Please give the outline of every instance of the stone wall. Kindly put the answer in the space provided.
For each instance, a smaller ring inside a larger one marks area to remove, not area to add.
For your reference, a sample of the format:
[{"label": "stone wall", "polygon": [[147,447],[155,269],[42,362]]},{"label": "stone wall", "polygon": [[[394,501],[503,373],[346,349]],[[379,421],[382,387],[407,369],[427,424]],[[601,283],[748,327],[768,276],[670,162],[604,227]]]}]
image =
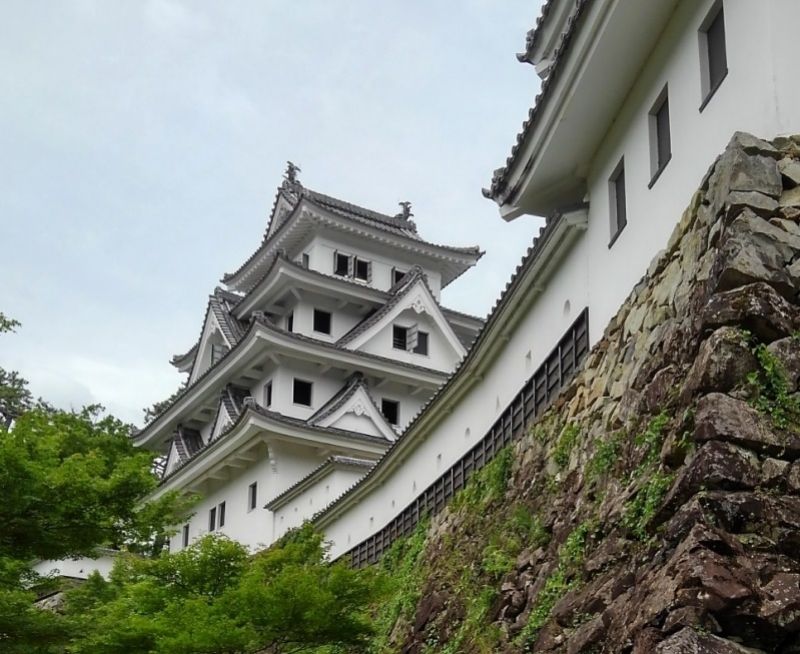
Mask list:
[{"label": "stone wall", "polygon": [[[504,493],[456,503],[434,519],[414,569],[420,589],[411,614],[400,610],[385,638],[384,651],[498,651],[643,653],[689,653],[800,652],[800,405],[797,394],[800,377],[800,136],[767,142],[738,133],[707,175],[667,245],[617,314],[574,382],[513,449]],[[402,552],[385,564],[391,572]]]}]

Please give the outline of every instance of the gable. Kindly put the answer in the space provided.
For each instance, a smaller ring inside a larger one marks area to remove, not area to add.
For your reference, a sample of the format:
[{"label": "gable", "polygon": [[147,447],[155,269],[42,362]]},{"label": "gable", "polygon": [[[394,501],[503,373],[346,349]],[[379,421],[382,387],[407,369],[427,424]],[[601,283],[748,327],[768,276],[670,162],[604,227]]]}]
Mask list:
[{"label": "gable", "polygon": [[312,416],[310,423],[318,426],[343,429],[377,437],[381,437],[391,441],[396,440],[396,433],[386,420],[377,407],[363,384],[358,384],[358,386],[336,406],[328,410],[321,410],[316,417]]},{"label": "gable", "polygon": [[222,329],[215,311],[208,311],[192,368],[189,379],[190,384],[206,371],[234,345]]},{"label": "gable", "polygon": [[[449,372],[466,353],[464,346],[445,317],[421,276],[415,280],[385,307],[354,330],[356,334],[345,335],[340,344],[348,349],[386,356],[402,361]],[[394,325],[407,329],[407,349],[394,348]],[[428,353],[423,355],[413,351],[418,339],[416,334],[421,331],[428,335]]]}]

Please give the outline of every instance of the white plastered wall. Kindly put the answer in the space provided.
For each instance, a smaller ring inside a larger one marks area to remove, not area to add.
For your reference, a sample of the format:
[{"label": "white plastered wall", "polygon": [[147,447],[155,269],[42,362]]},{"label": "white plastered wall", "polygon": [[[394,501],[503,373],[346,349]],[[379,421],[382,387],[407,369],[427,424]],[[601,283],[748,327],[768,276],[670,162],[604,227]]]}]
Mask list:
[{"label": "white plastered wall", "polygon": [[[795,50],[794,28],[800,23],[800,3],[793,0],[726,0],[725,5],[729,74],[701,114],[699,28],[714,2],[686,0],[677,9],[608,134],[591,163],[588,182],[590,206],[588,230],[563,261],[480,385],[472,389],[424,442],[420,443],[399,469],[380,486],[325,527],[325,536],[333,542],[332,557],[338,556],[384,526],[415,497],[481,438],[525,381],[541,363],[584,306],[589,306],[590,341],[594,344],[629,293],[645,273],[652,259],[664,246],[705,173],[737,129],[766,137],[800,131],[800,86],[793,81]],[[673,158],[651,190],[649,114],[665,84],[669,85]],[[628,224],[611,249],[608,181],[623,154],[625,158]]]},{"label": "white plastered wall", "polygon": [[[665,246],[675,226],[708,169],[736,131],[746,131],[765,138],[800,130],[800,89],[793,79],[794,41],[793,29],[800,21],[800,4],[791,0],[725,0],[724,7],[729,73],[701,113],[702,101],[699,30],[714,4],[713,0],[685,0],[678,7],[600,148],[593,158],[588,181],[590,208],[588,235],[590,263],[591,339],[596,342],[624,299],[646,271],[653,257]],[[672,147],[672,158],[650,190],[651,166],[649,112],[666,85],[669,94]],[[610,239],[609,180],[623,155],[625,163],[628,224],[611,248],[607,247]]]}]

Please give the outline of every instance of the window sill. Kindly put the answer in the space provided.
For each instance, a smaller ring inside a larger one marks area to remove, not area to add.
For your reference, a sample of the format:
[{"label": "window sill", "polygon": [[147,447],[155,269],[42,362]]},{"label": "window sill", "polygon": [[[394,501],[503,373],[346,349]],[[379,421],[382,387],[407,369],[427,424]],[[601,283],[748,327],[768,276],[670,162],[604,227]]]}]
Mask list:
[{"label": "window sill", "polygon": [[608,247],[610,250],[615,243],[626,227],[627,225],[627,221],[612,237],[608,245]]},{"label": "window sill", "polygon": [[714,96],[727,77],[729,72],[727,69],[720,79],[709,91],[700,106],[699,111],[701,114]]},{"label": "window sill", "polygon": [[672,159],[672,155],[671,152],[667,159],[658,169],[653,175],[648,185],[648,189],[652,189],[655,184]]}]

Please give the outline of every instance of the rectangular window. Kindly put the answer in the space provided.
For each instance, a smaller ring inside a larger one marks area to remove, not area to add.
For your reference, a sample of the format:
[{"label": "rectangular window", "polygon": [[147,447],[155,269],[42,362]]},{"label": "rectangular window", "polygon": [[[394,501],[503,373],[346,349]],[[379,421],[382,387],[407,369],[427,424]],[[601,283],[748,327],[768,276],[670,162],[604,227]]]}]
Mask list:
[{"label": "rectangular window", "polygon": [[209,511],[208,528],[209,532],[215,531],[216,527],[216,520],[217,508],[213,506]]},{"label": "rectangular window", "polygon": [[226,503],[222,501],[218,506],[218,525],[221,529],[225,524],[225,517]]},{"label": "rectangular window", "polygon": [[408,329],[394,324],[393,329],[393,348],[396,349],[407,350],[407,339]]},{"label": "rectangular window", "polygon": [[422,331],[417,331],[417,342],[415,346],[413,352],[419,354],[424,355],[428,355],[429,334]]},{"label": "rectangular window", "polygon": [[355,258],[354,265],[354,275],[356,279],[367,282],[371,280],[371,262],[359,258]]},{"label": "rectangular window", "polygon": [[227,351],[227,347],[222,344],[211,344],[211,366],[215,365],[223,358]]},{"label": "rectangular window", "polygon": [[334,274],[338,276],[349,276],[350,272],[350,257],[351,256],[336,252],[334,254]]},{"label": "rectangular window", "polygon": [[402,281],[406,274],[406,273],[395,268],[392,268],[392,284],[395,285]]},{"label": "rectangular window", "polygon": [[302,380],[295,378],[293,382],[293,402],[296,404],[310,407],[312,404],[312,383],[307,381]]},{"label": "rectangular window", "polygon": [[272,380],[266,383],[264,390],[264,403],[267,408],[271,407],[272,403]]},{"label": "rectangular window", "polygon": [[331,327],[332,317],[330,312],[317,309],[314,309],[313,314],[313,331],[329,335],[331,334]]},{"label": "rectangular window", "polygon": [[310,257],[308,253],[303,253],[302,256],[302,266],[307,269],[309,268],[310,261]]},{"label": "rectangular window", "polygon": [[182,545],[184,548],[189,546],[189,524],[185,524],[183,527],[182,532]]},{"label": "rectangular window", "polygon": [[383,398],[381,404],[381,411],[389,424],[394,425],[398,425],[399,421],[399,403],[400,402]]},{"label": "rectangular window", "polygon": [[700,109],[702,111],[728,74],[725,27],[723,6],[721,2],[716,4],[702,25],[700,32],[701,72],[703,102]]},{"label": "rectangular window", "polygon": [[610,248],[627,224],[627,218],[624,159],[621,160],[609,182],[610,207],[611,221],[611,239],[609,245]]},{"label": "rectangular window", "polygon": [[257,503],[257,482],[253,482],[253,483],[249,485],[248,492],[248,510],[255,510]]},{"label": "rectangular window", "polygon": [[292,312],[287,315],[286,320],[286,327],[287,331],[292,332],[293,332],[293,312]]},{"label": "rectangular window", "polygon": [[651,181],[648,188],[652,187],[671,158],[671,142],[669,100],[667,88],[665,88],[659,97],[649,115],[651,156]]}]

